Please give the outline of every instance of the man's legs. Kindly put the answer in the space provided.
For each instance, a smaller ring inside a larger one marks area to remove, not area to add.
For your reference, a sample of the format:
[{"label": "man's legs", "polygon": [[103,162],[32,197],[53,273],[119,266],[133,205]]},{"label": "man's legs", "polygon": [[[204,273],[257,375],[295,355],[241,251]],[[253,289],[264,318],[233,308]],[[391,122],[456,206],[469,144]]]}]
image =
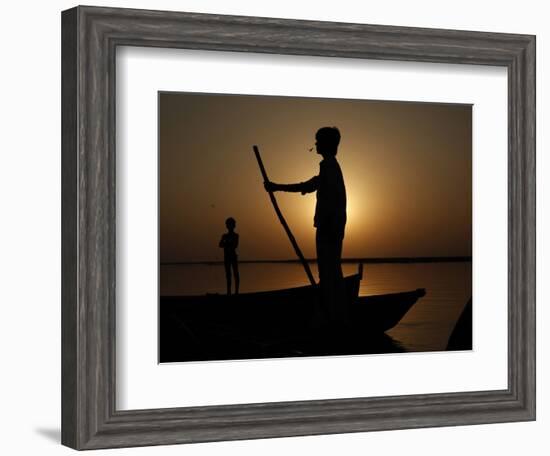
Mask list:
[{"label": "man's legs", "polygon": [[316,235],[316,244],[321,296],[321,305],[331,324],[337,326],[344,326],[347,322],[347,306],[345,288],[341,266],[341,257],[343,237],[343,232],[334,232],[318,229]]},{"label": "man's legs", "polygon": [[338,305],[337,319],[339,324],[343,330],[348,330],[350,322],[349,317],[349,307],[341,263],[343,239],[344,239],[344,231],[337,233],[334,246],[335,250],[332,265],[334,269],[335,287],[335,300]]}]

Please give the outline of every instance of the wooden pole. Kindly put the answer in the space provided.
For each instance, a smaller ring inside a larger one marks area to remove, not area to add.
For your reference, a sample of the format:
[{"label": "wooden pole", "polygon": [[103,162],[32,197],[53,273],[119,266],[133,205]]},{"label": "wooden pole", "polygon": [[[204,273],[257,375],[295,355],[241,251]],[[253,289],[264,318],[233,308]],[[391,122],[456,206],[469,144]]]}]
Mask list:
[{"label": "wooden pole", "polygon": [[[310,282],[314,287],[316,283],[310,268],[299,247],[288,225],[281,212],[274,194],[270,191],[268,192],[271,202],[278,217],[294,249],[304,268]],[[267,174],[262,161],[258,147],[254,144],[253,148],[262,176],[265,182],[269,182]]]}]

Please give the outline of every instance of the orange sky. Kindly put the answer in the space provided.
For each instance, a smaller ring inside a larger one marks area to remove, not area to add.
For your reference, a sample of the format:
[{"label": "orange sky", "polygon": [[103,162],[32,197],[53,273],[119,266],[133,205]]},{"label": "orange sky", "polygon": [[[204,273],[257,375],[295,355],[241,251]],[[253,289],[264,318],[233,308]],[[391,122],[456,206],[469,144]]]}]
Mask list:
[{"label": "orange sky", "polygon": [[[350,257],[470,256],[471,252],[472,194],[471,105],[459,105],[255,96],[159,93],[159,126],[160,262],[221,260],[224,254],[218,247],[219,238],[225,230],[224,221],[229,216],[235,217],[240,238],[239,259],[295,259],[294,252],[277,218],[262,184],[262,180],[252,149],[254,143],[259,146],[270,180],[281,183],[303,181],[318,173],[321,157],[309,149],[315,145],[315,133],[321,126],[338,126],[342,136],[337,158],[343,171],[348,197],[348,220],[342,256]],[[316,194],[303,195],[277,192],[276,196],[282,211],[306,257],[315,257],[313,217]]]}]

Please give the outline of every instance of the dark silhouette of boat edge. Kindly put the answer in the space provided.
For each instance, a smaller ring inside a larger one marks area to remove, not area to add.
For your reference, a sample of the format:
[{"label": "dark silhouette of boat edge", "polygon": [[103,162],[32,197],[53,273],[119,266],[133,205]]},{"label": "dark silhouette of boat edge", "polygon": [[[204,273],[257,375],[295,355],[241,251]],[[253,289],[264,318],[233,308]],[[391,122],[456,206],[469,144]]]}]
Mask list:
[{"label": "dark silhouette of boat edge", "polygon": [[319,288],[311,285],[279,290],[230,295],[210,294],[195,296],[161,296],[159,304],[159,362],[201,361],[212,360],[274,358],[294,356],[311,356],[403,352],[403,348],[384,332],[394,327],[425,292],[423,288],[405,292],[358,297],[362,271],[361,266],[359,272],[345,278],[347,304],[352,327],[345,334],[331,331],[330,327],[322,324],[323,316],[319,304]]},{"label": "dark silhouette of boat edge", "polygon": [[446,350],[451,351],[457,351],[472,350],[472,299],[470,298],[464,307],[460,315],[448,340]]}]

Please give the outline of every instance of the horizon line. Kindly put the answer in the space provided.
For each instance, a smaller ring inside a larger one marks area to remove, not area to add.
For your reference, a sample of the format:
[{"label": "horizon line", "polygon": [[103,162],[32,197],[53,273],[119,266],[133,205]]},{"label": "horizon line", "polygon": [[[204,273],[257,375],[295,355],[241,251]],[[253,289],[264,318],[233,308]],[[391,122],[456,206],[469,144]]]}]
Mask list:
[{"label": "horizon line", "polygon": [[[472,256],[440,256],[438,257],[367,257],[363,258],[359,257],[343,258],[340,263],[424,263],[447,262],[465,262],[472,261]],[[177,265],[223,264],[224,260],[198,260],[196,261],[179,261],[159,262],[160,266]],[[247,263],[281,263],[285,264],[294,263],[302,263],[299,259],[261,259],[253,260],[247,259],[237,261],[242,264]],[[307,258],[305,262],[312,263],[317,263],[317,259],[313,258]]]}]

